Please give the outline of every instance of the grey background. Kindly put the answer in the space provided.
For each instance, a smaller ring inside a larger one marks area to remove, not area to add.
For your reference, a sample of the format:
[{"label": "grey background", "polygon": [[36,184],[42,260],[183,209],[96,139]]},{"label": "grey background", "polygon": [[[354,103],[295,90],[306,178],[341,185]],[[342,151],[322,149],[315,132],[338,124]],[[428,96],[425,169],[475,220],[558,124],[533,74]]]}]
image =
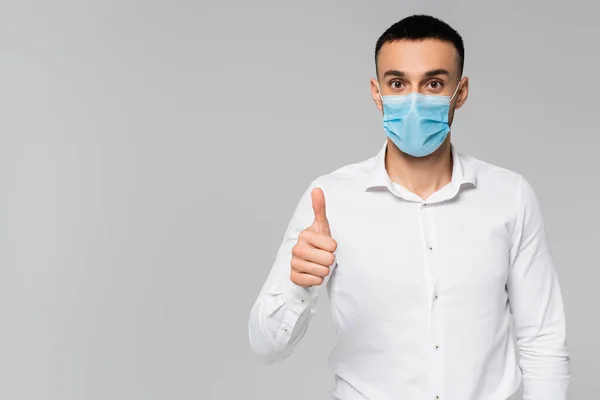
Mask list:
[{"label": "grey background", "polygon": [[592,398],[600,391],[597,366],[600,313],[597,309],[599,223],[598,200],[599,27],[597,3],[585,0],[564,2],[398,1],[343,2],[309,1],[29,1],[0,2],[0,399],[34,399],[327,399],[333,383],[326,361],[335,339],[326,301],[296,352],[279,366],[262,366],[251,355],[247,337],[248,313],[269,270],[285,228],[300,195],[314,177],[376,154],[384,140],[379,114],[370,99],[369,80],[373,75],[373,50],[376,39],[390,24],[414,12],[431,13],[448,21],[463,35],[466,45],[466,73],[471,79],[469,102],[457,113],[453,139],[461,151],[523,173],[539,192],[565,296],[572,359],[571,399]]}]

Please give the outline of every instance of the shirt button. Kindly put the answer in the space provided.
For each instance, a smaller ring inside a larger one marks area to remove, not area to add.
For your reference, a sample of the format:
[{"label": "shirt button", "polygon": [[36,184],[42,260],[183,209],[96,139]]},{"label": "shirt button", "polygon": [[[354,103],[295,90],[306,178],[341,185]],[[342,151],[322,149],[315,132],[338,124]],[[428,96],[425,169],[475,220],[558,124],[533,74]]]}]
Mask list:
[{"label": "shirt button", "polygon": [[435,399],[438,400],[440,399],[440,396],[438,395],[436,395]]},{"label": "shirt button", "polygon": [[433,247],[431,246],[429,246],[429,251],[432,252],[433,252]]},{"label": "shirt button", "polygon": [[439,350],[439,345],[436,344],[434,348],[436,349],[434,350]]},{"label": "shirt button", "polygon": [[434,300],[438,300],[438,294],[435,294],[434,296]]}]

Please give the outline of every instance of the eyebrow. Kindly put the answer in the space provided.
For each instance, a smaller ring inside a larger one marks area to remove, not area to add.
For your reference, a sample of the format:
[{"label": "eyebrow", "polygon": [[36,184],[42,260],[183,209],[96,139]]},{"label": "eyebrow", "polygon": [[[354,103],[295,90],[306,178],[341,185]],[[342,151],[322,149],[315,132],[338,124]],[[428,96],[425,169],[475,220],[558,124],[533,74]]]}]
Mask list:
[{"label": "eyebrow", "polygon": [[[440,75],[444,75],[448,76],[450,75],[448,70],[441,68],[433,70],[431,70],[426,72],[425,75],[427,77],[431,77]],[[387,70],[384,74],[383,76],[384,78],[389,76],[400,77],[405,77],[406,75],[403,71],[395,70]]]},{"label": "eyebrow", "polygon": [[450,75],[448,70],[441,68],[439,69],[437,69],[426,72],[425,74],[427,77],[431,77],[441,75],[445,75],[449,76]]},{"label": "eyebrow", "polygon": [[397,70],[387,70],[384,74],[383,76],[384,78],[390,76],[400,77],[404,77],[405,75],[405,73],[401,71]]}]

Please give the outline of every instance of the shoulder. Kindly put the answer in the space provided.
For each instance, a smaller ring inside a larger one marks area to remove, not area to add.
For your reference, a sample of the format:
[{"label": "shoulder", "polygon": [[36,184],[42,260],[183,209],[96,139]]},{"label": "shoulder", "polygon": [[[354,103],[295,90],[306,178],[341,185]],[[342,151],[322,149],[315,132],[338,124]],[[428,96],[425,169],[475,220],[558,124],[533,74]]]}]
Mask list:
[{"label": "shoulder", "polygon": [[526,177],[522,173],[481,160],[469,155],[460,154],[461,162],[466,165],[466,169],[473,171],[477,177],[477,190],[488,199],[494,198],[496,202],[501,202],[514,205],[516,212],[520,212],[519,209],[528,208],[538,208],[538,200],[535,189]]},{"label": "shoulder", "polygon": [[459,153],[463,167],[466,171],[470,171],[477,177],[477,186],[483,190],[508,191],[515,194],[519,191],[523,184],[527,182],[524,176],[519,172],[497,165],[493,164],[477,158],[470,155]]},{"label": "shoulder", "polygon": [[312,187],[320,187],[331,190],[339,190],[363,187],[367,180],[374,166],[376,157],[374,156],[363,160],[342,166],[328,173],[316,177],[311,184]]}]

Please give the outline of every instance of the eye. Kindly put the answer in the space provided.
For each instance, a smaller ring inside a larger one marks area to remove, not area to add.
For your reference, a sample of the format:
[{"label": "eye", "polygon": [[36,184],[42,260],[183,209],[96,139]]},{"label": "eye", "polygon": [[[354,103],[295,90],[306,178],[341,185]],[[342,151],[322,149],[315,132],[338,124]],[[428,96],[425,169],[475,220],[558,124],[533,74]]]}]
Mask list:
[{"label": "eye", "polygon": [[434,80],[436,81],[431,81],[427,86],[433,90],[437,91],[441,90],[444,86],[443,82],[438,80]]},{"label": "eye", "polygon": [[391,81],[389,84],[391,88],[395,90],[399,90],[403,88],[404,84],[400,81],[396,81]]}]

